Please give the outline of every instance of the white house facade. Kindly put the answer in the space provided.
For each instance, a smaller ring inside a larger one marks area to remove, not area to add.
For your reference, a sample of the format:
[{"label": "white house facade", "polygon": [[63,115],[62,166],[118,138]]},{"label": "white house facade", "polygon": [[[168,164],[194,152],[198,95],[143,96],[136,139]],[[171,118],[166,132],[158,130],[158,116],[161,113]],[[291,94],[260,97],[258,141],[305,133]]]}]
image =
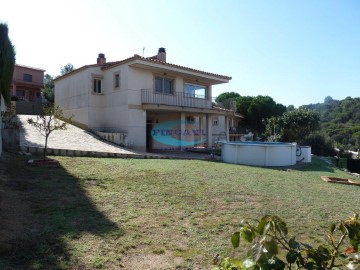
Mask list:
[{"label": "white house facade", "polygon": [[[83,128],[104,133],[121,134],[126,138],[124,145],[135,149],[152,151],[159,150],[182,149],[188,147],[210,147],[213,143],[213,117],[221,116],[225,119],[238,116],[232,111],[214,107],[212,101],[212,86],[217,84],[228,83],[231,77],[210,73],[172,64],[166,62],[166,53],[164,48],[160,48],[157,55],[147,58],[136,55],[121,61],[111,62],[106,62],[104,54],[99,54],[96,64],[87,65],[55,79],[55,103],[61,107],[65,117],[74,116],[74,122]],[[223,131],[229,136],[230,127],[225,125]]]}]

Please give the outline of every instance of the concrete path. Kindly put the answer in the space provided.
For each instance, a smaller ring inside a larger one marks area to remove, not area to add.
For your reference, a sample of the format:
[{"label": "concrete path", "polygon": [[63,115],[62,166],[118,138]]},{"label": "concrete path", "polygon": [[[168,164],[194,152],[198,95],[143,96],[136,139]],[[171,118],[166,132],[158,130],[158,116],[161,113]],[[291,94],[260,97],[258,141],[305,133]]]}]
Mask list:
[{"label": "concrete path", "polygon": [[[165,153],[167,154],[141,152],[119,146],[115,144],[105,141],[93,134],[89,132],[72,125],[67,124],[67,130],[55,130],[50,134],[48,142],[48,155],[81,156],[114,157],[143,158],[167,158],[190,159],[207,159],[209,155],[202,155],[190,153]],[[32,115],[18,115],[19,121],[21,121],[22,125],[20,136],[20,147],[22,151],[35,154],[43,153],[45,137],[41,135],[39,131],[27,123],[27,119],[31,118],[36,122],[36,116]]]},{"label": "concrete path", "polygon": [[[103,140],[99,138],[95,135],[87,131],[81,129],[73,125],[68,124],[66,130],[55,130],[50,134],[48,142],[49,154],[56,154],[65,155],[67,150],[67,154],[78,156],[106,156],[110,155],[115,156],[124,156],[143,157],[144,155],[148,156],[148,153],[140,152],[124,148]],[[22,129],[20,135],[20,146],[23,151],[32,152],[39,152],[43,151],[45,139],[37,129],[27,123],[27,119],[31,118],[36,122],[36,116],[30,115],[17,115],[22,124]]]}]

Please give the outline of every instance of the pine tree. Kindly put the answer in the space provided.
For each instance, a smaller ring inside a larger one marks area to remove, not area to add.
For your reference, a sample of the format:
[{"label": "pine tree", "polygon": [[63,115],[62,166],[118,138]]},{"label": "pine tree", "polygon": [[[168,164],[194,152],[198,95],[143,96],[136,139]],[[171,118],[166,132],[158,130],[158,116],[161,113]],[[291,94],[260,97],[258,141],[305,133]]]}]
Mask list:
[{"label": "pine tree", "polygon": [[15,63],[15,50],[8,36],[8,28],[7,24],[0,23],[0,92],[5,99],[6,103],[10,103],[10,87],[13,75]]}]

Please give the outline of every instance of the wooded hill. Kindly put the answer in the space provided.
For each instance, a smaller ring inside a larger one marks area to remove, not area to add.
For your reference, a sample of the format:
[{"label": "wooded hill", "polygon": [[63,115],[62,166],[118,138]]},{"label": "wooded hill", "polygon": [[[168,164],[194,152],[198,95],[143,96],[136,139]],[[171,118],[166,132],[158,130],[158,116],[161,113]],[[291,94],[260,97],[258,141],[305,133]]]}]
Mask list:
[{"label": "wooded hill", "polygon": [[311,104],[302,106],[299,108],[305,108],[314,110],[320,113],[320,119],[321,131],[329,135],[331,139],[335,141],[338,147],[342,145],[354,150],[360,147],[360,98],[356,98],[348,97],[343,100],[335,100],[328,96],[325,98],[324,103]]}]

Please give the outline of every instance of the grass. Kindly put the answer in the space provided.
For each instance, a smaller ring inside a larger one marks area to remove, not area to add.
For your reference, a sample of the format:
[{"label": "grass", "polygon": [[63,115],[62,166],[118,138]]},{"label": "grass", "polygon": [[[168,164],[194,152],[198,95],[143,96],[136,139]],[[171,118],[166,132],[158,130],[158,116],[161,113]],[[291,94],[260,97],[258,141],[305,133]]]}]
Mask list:
[{"label": "grass", "polygon": [[347,165],[347,158],[339,158],[338,160],[334,157],[332,158],[331,159],[331,160],[333,163],[334,164],[338,167],[341,168],[345,168],[349,167]]},{"label": "grass", "polygon": [[265,214],[276,214],[285,219],[290,227],[290,234],[304,241],[319,243],[331,221],[345,218],[354,210],[359,211],[359,189],[355,186],[328,184],[319,179],[323,175],[346,177],[350,176],[315,158],[310,166],[289,171],[227,164],[216,162],[185,160],[153,160],[56,157],[62,167],[55,169],[34,168],[25,166],[25,157],[5,154],[0,163],[0,187],[2,218],[3,222],[0,234],[0,269],[210,269],[213,255],[218,253],[222,255],[243,256],[243,249],[233,251],[229,238],[243,218],[258,218]]}]

